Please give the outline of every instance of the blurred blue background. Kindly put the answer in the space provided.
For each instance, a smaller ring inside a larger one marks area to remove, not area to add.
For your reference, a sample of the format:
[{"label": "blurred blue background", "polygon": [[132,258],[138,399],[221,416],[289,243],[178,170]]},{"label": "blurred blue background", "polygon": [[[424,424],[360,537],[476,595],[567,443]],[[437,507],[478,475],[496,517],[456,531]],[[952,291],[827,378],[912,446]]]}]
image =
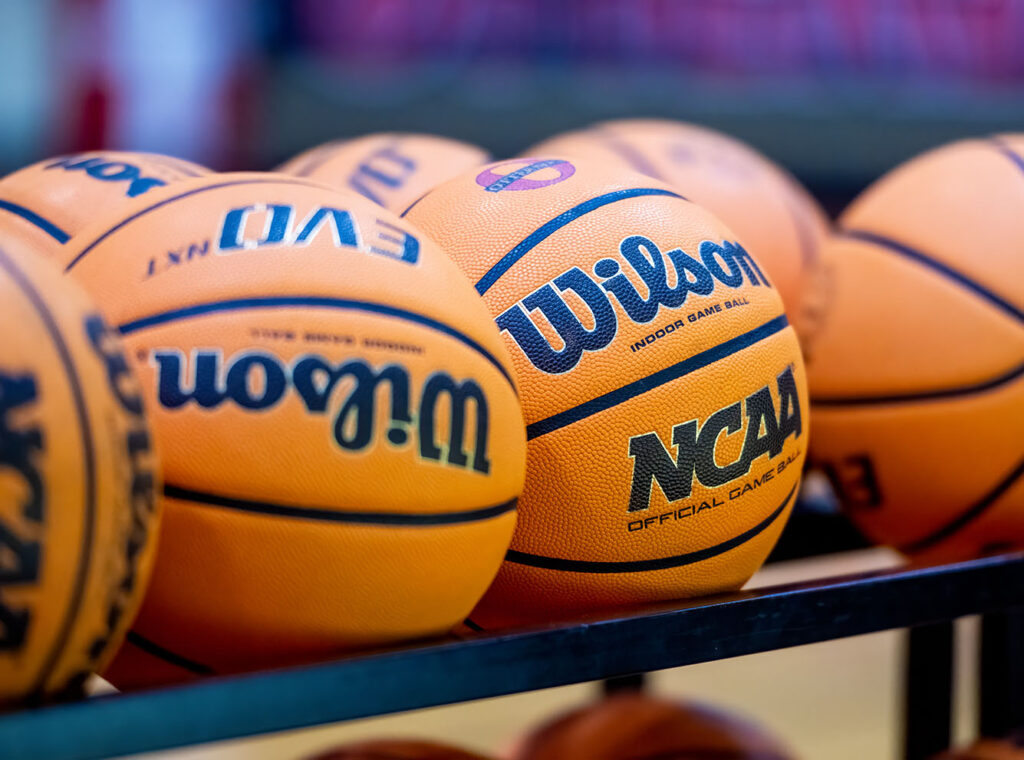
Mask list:
[{"label": "blurred blue background", "polygon": [[104,147],[153,150],[176,154],[220,169],[269,168],[292,154],[324,140],[383,130],[431,131],[476,142],[498,155],[510,155],[553,133],[617,116],[664,116],[700,122],[742,137],[791,169],[831,206],[839,204],[887,168],[922,149],[957,137],[1021,129],[1024,124],[1024,0],[345,0],[9,0],[0,4],[0,94],[5,107],[0,122],[0,169],[6,171],[55,153]]}]

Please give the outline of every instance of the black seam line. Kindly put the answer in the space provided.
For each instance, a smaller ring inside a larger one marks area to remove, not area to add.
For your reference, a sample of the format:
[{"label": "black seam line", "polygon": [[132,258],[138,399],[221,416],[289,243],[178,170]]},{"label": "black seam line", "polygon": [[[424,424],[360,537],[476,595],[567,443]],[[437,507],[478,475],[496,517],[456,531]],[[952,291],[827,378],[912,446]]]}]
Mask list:
[{"label": "black seam line", "polygon": [[533,231],[506,253],[486,271],[475,285],[477,292],[482,296],[519,261],[549,237],[583,216],[611,204],[640,197],[655,196],[670,197],[686,201],[688,199],[671,190],[660,188],[634,187],[605,193],[590,198],[558,214]]},{"label": "black seam line", "polygon": [[996,135],[989,138],[989,142],[994,146],[996,150],[1013,162],[1020,171],[1024,172],[1024,158],[1013,149],[1008,142],[999,135]]},{"label": "black seam line", "polygon": [[463,622],[465,626],[475,632],[483,632],[486,630],[470,618],[466,617]]},{"label": "black seam line", "polygon": [[0,209],[5,210],[33,225],[62,245],[67,243],[70,238],[70,234],[51,221],[24,206],[5,200],[0,200]]},{"label": "black seam line", "polygon": [[914,248],[893,239],[870,231],[858,229],[843,229],[838,232],[836,236],[870,243],[923,265],[952,282],[958,284],[965,289],[969,290],[1018,320],[1024,322],[1024,311],[1009,301],[950,266]]},{"label": "black seam line", "polygon": [[506,555],[506,561],[529,566],[560,571],[588,573],[616,573],[641,572],[674,568],[697,563],[715,557],[739,546],[754,538],[768,528],[783,512],[796,492],[799,480],[793,486],[781,504],[764,520],[747,531],[714,546],[680,555],[647,560],[627,561],[596,561],[574,560],[526,553],[510,549]]},{"label": "black seam line", "polygon": [[215,671],[207,666],[173,652],[134,631],[129,631],[126,636],[126,640],[145,652],[161,660],[197,675],[213,675]]},{"label": "black seam line", "polygon": [[735,354],[783,330],[789,324],[785,314],[781,314],[762,325],[640,379],[551,416],[527,425],[527,439],[532,440],[606,410]]},{"label": "black seam line", "polygon": [[[0,249],[0,268],[6,270],[11,279],[23,292],[39,316],[53,343],[67,376],[81,437],[83,463],[84,493],[82,536],[72,595],[54,645],[47,656],[31,691],[38,694],[43,692],[60,656],[64,651],[71,634],[73,624],[81,609],[85,583],[91,566],[96,512],[96,491],[95,454],[90,421],[85,403],[82,386],[66,343],[56,322],[39,293],[13,260]],[[55,519],[57,515],[49,515],[48,519]]]},{"label": "black seam line", "polygon": [[1024,362],[1005,374],[976,384],[936,390],[872,396],[830,397],[811,397],[811,406],[832,407],[864,406],[908,403],[937,400],[980,394],[1000,387],[1011,382],[1024,375]]},{"label": "black seam line", "polygon": [[457,524],[475,522],[494,518],[515,510],[516,498],[500,504],[471,510],[425,514],[350,511],[327,508],[301,507],[237,498],[197,491],[165,483],[164,495],[170,498],[184,500],[206,505],[273,516],[329,522],[390,526],[425,526]]},{"label": "black seam line", "polygon": [[597,126],[592,129],[599,141],[602,141],[607,148],[629,164],[632,169],[640,173],[662,182],[668,182],[648,159],[646,155],[606,126]]},{"label": "black seam line", "polygon": [[418,204],[428,196],[433,190],[428,190],[418,197],[399,214],[399,218],[405,218],[408,213]]},{"label": "black seam line", "polygon": [[344,141],[337,140],[321,146],[313,150],[309,156],[302,162],[298,168],[290,172],[293,176],[304,177],[310,177],[311,174],[332,159]]},{"label": "black seam line", "polygon": [[154,204],[141,210],[122,220],[95,239],[79,252],[66,266],[64,271],[68,272],[73,268],[101,242],[118,230],[139,218],[157,209],[187,197],[226,187],[254,184],[283,185],[295,185],[320,189],[324,189],[323,185],[307,179],[285,175],[269,175],[265,177],[227,181],[190,190]]},{"label": "black seam line", "polygon": [[901,552],[910,553],[919,552],[933,547],[951,536],[976,519],[988,509],[1024,475],[1024,459],[1022,459],[1014,469],[988,493],[963,513],[946,525],[924,538],[900,548]]},{"label": "black seam line", "polygon": [[[781,199],[794,226],[800,251],[801,273],[818,264],[820,258],[812,229],[813,224],[801,205],[799,196],[795,188],[786,187]],[[794,178],[784,177],[787,182],[797,182]]]},{"label": "black seam line", "polygon": [[213,313],[264,308],[289,308],[300,307],[346,309],[393,317],[429,328],[455,339],[477,352],[496,368],[514,390],[516,386],[509,372],[496,357],[470,336],[445,323],[423,314],[381,303],[319,296],[266,296],[234,299],[197,304],[151,315],[118,325],[117,329],[121,335],[183,319],[205,316]]}]

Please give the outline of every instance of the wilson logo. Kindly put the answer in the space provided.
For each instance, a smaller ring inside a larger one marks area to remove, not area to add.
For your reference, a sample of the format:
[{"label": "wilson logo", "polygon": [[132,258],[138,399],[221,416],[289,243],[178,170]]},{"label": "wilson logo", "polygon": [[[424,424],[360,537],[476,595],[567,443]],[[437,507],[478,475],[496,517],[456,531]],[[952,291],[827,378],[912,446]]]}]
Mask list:
[{"label": "wilson logo", "polygon": [[[286,204],[255,204],[229,210],[222,219],[217,237],[217,253],[223,255],[276,246],[308,246],[322,235],[328,235],[334,246],[352,248],[413,264],[417,264],[420,246],[416,237],[403,229],[380,219],[375,220],[376,229],[360,230],[354,218],[347,210],[324,206],[316,207],[303,216],[298,215],[294,206]],[[247,229],[260,228],[261,234],[254,236],[247,234]]]},{"label": "wilson logo", "polygon": [[[14,489],[8,492],[21,498],[17,514],[12,513],[10,522],[0,516],[0,592],[6,587],[14,588],[38,582],[40,574],[41,543],[38,537],[45,518],[45,490],[37,459],[45,446],[41,430],[33,425],[15,426],[13,414],[23,420],[27,409],[34,405],[37,399],[37,386],[33,376],[26,374],[6,374],[0,371],[0,480],[13,480]],[[32,614],[30,609],[14,606],[0,593],[0,653],[19,650],[24,645]]]},{"label": "wilson logo", "polygon": [[[344,451],[361,452],[376,445],[379,389],[386,389],[389,402],[386,437],[391,446],[402,447],[415,436],[420,458],[485,474],[489,473],[488,442],[489,416],[487,399],[481,387],[471,379],[457,381],[445,372],[432,373],[418,390],[413,388],[408,371],[397,363],[377,368],[358,358],[336,363],[317,355],[303,355],[286,364],[268,352],[242,351],[225,361],[218,350],[195,350],[189,362],[179,350],[161,349],[151,351],[151,361],[158,370],[158,403],[166,409],[178,409],[192,402],[202,409],[214,409],[228,402],[249,411],[263,411],[278,405],[288,394],[295,394],[310,415],[333,415],[333,440]],[[466,450],[470,401],[475,407],[475,428],[471,453]],[[450,408],[448,431],[438,431],[438,417],[444,398]],[[437,440],[439,432],[447,432],[442,441]]]},{"label": "wilson logo", "polygon": [[[675,425],[671,433],[672,446],[677,452],[674,458],[655,431],[630,438],[628,452],[633,461],[633,474],[628,512],[649,509],[652,486],[656,482],[670,503],[690,497],[694,479],[710,489],[721,486],[749,474],[753,461],[766,454],[773,459],[782,453],[785,441],[790,436],[799,437],[802,433],[802,422],[799,398],[793,371],[790,366],[776,378],[780,406],[777,413],[769,386],[765,386],[747,397],[713,413],[702,425],[695,419]],[[735,461],[720,466],[716,456],[721,438],[741,433],[745,434],[741,453]]]},{"label": "wilson logo", "polygon": [[165,186],[166,182],[158,178],[142,176],[140,168],[132,164],[118,161],[110,161],[102,157],[79,158],[73,156],[61,159],[45,166],[46,170],[61,168],[67,171],[83,171],[89,176],[100,181],[117,183],[121,182],[126,183],[125,196],[131,198],[136,197],[155,187]]},{"label": "wilson logo", "polygon": [[[661,308],[676,309],[684,305],[690,293],[703,296],[711,294],[719,284],[735,289],[741,287],[747,279],[754,286],[771,285],[750,255],[738,243],[702,241],[696,259],[678,248],[663,253],[651,239],[635,234],[620,242],[619,252],[632,271],[644,284],[648,295],[642,295],[616,259],[604,258],[594,264],[592,276],[578,267],[573,267],[531,293],[497,317],[496,322],[501,332],[506,330],[536,369],[551,374],[564,373],[576,367],[585,352],[602,350],[612,342],[618,332],[618,319],[612,298],[632,323],[646,324],[655,319]],[[589,308],[592,327],[585,327],[564,296],[569,290]],[[544,336],[530,315],[537,310],[557,334],[561,347],[557,348]]]}]

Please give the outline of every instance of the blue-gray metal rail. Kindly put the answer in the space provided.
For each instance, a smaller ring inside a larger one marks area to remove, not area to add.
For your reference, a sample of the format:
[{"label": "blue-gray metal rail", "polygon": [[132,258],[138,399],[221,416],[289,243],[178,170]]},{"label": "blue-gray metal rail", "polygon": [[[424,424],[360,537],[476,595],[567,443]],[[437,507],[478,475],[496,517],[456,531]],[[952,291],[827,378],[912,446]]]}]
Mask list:
[{"label": "blue-gray metal rail", "polygon": [[213,679],[186,686],[99,698],[0,715],[0,759],[85,759],[131,754],[342,721],[674,667],[890,629],[923,626],[968,615],[1024,607],[1024,553],[939,567],[878,572],[757,590],[683,604],[665,605],[610,617],[503,634],[482,634],[470,640],[430,644],[288,669]]}]

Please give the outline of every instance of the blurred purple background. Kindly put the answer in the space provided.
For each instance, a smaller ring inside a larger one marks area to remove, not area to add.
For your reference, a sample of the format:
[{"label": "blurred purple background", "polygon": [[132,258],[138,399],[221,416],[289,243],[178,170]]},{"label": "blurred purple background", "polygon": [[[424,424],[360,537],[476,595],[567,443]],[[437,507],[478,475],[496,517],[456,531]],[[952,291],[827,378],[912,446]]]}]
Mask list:
[{"label": "blurred purple background", "polygon": [[617,116],[661,116],[698,121],[744,138],[791,168],[821,196],[846,197],[890,166],[915,152],[955,137],[1024,128],[1024,0],[397,0],[27,0],[0,6],[0,90],[5,106],[0,125],[0,168],[7,170],[57,152],[107,146],[170,152],[219,168],[265,168],[319,141],[378,130],[418,130],[442,133],[480,143],[498,155],[511,154],[554,132]]}]

